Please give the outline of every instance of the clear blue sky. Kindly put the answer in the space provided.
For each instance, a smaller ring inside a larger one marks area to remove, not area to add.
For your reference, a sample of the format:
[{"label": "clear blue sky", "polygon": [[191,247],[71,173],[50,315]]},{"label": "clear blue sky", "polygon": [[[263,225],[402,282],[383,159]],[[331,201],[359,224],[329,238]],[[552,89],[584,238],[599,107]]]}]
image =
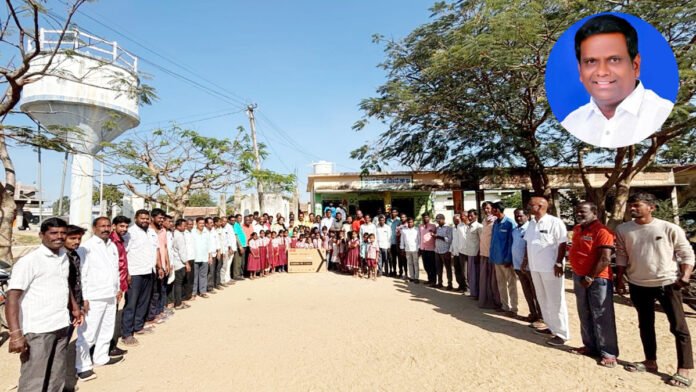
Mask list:
[{"label": "clear blue sky", "polygon": [[[372,34],[379,33],[389,37],[403,37],[416,27],[428,21],[433,0],[269,1],[241,1],[101,0],[84,6],[75,19],[78,25],[108,40],[114,40],[133,53],[204,84],[199,75],[213,82],[227,93],[258,104],[257,118],[260,140],[271,146],[269,159],[262,165],[282,173],[298,169],[300,188],[303,193],[312,162],[321,159],[335,162],[339,171],[357,171],[360,163],[349,158],[350,151],[378,135],[381,124],[372,124],[366,131],[354,132],[350,126],[363,115],[358,109],[359,100],[375,95],[375,89],[385,81],[384,71],[376,67],[384,58],[383,47],[371,42]],[[239,106],[213,97],[143,62],[140,68],[154,78],[148,82],[156,88],[159,99],[153,106],[141,108],[141,126],[134,131],[146,130],[176,120],[183,122],[209,117],[216,114],[241,110]],[[185,125],[210,136],[232,137],[239,125],[248,126],[246,114],[240,113]],[[61,154],[47,151],[44,155],[43,177],[46,199],[55,200],[59,193]],[[35,183],[37,170],[36,154],[29,149],[16,147],[10,150],[17,167],[19,182]],[[198,72],[199,76],[190,74],[85,16],[92,17],[154,51]],[[279,138],[268,119],[312,155],[305,154]],[[53,1],[55,13],[65,13]],[[119,182],[119,178],[113,177],[104,182]],[[65,191],[69,196],[69,182]]]}]

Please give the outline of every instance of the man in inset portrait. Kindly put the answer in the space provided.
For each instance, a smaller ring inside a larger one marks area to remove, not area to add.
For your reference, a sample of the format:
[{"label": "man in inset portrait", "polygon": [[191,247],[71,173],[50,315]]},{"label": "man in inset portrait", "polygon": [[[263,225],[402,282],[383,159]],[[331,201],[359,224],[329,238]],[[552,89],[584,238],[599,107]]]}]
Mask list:
[{"label": "man in inset portrait", "polygon": [[659,96],[651,90],[646,88],[639,79],[641,62],[641,57],[638,51],[638,36],[634,27],[626,20],[615,15],[603,14],[590,19],[575,33],[575,51],[581,81],[591,97],[590,102],[573,111],[562,121],[562,125],[575,136],[585,142],[599,147],[616,148],[638,143],[656,132],[668,117],[673,107],[673,103]]}]

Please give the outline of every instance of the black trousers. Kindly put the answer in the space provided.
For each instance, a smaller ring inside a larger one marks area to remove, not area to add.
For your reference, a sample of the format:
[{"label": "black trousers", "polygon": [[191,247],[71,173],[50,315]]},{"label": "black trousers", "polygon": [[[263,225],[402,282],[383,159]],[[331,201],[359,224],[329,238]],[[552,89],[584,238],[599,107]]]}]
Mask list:
[{"label": "black trousers", "polygon": [[423,260],[423,266],[425,271],[427,275],[428,283],[433,284],[436,282],[436,275],[435,254],[434,250],[421,250],[421,256]]},{"label": "black trousers", "polygon": [[182,286],[182,300],[188,300],[192,297],[192,293],[194,276],[194,269],[193,260],[188,260],[187,264],[190,268],[188,272],[185,272],[184,279]]},{"label": "black trousers", "polygon": [[220,270],[221,260],[217,257],[212,257],[212,264],[209,265],[208,272],[208,291],[209,291],[220,286]]},{"label": "black trousers", "polygon": [[466,274],[467,269],[468,257],[462,254],[452,255],[452,263],[454,268],[454,272],[455,278],[458,284],[458,288],[464,290],[468,289]]},{"label": "black trousers", "polygon": [[145,320],[148,314],[154,278],[153,274],[146,274],[144,275],[132,275],[131,285],[126,293],[126,300],[122,316],[121,332],[123,338],[132,336],[134,332],[141,330],[144,326]]},{"label": "black trousers", "polygon": [[686,322],[683,308],[681,291],[673,284],[661,287],[646,287],[630,284],[630,297],[638,314],[640,335],[646,360],[656,360],[656,350],[657,346],[654,326],[655,322],[655,301],[659,301],[670,324],[670,332],[675,336],[678,364],[678,368],[687,369],[693,369],[693,358],[691,341],[688,326]]}]

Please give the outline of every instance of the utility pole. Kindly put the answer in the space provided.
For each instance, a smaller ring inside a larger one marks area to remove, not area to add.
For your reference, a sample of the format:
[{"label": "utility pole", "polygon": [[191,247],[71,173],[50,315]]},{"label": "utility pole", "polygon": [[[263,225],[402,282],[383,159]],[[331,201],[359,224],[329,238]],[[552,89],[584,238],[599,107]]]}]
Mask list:
[{"label": "utility pole", "polygon": [[[258,105],[255,104],[250,104],[247,108],[247,114],[249,118],[251,134],[255,158],[256,166],[257,171],[261,170],[261,163],[258,148],[256,134],[256,127],[255,122],[254,111]],[[257,178],[256,185],[258,201],[259,205],[259,212],[263,213],[265,209],[264,202],[264,194],[263,185],[261,181]]]},{"label": "utility pole", "polygon": [[64,194],[65,182],[67,171],[67,167],[69,155],[69,151],[66,151],[64,156],[62,174],[61,180],[59,200],[58,209],[58,215],[61,216],[63,215],[63,206]]}]

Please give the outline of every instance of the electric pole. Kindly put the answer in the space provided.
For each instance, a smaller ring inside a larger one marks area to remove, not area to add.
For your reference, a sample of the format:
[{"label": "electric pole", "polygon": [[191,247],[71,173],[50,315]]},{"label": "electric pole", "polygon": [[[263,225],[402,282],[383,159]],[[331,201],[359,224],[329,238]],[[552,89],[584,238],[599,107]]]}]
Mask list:
[{"label": "electric pole", "polygon": [[[261,163],[258,148],[256,134],[256,127],[255,122],[254,111],[258,105],[254,104],[250,104],[247,108],[247,114],[249,118],[251,135],[253,146],[257,171],[261,171]],[[259,212],[262,213],[264,212],[264,192],[262,183],[257,176],[256,187],[259,206]]]}]

